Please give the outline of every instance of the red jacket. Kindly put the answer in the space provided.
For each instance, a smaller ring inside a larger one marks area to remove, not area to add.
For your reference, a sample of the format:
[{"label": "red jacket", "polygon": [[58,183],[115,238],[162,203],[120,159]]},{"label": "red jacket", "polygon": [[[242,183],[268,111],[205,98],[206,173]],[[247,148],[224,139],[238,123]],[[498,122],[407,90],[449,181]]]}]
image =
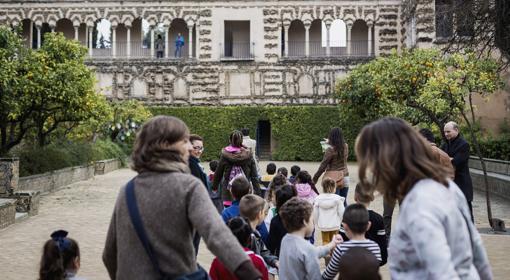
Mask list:
[{"label": "red jacket", "polygon": [[[236,276],[227,270],[225,266],[220,262],[218,258],[215,258],[212,263],[210,269],[209,274],[212,280],[239,280]],[[262,257],[256,254],[252,251],[247,248],[244,248],[245,252],[250,258],[256,268],[261,272],[263,276],[262,280],[268,280],[268,271],[265,263]]]}]

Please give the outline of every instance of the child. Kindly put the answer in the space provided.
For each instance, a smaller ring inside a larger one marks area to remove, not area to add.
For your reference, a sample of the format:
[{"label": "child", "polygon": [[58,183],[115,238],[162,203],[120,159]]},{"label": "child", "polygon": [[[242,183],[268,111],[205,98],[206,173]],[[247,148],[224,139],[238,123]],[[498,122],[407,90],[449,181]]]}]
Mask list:
[{"label": "child", "polygon": [[295,184],[296,177],[298,173],[301,169],[299,166],[295,165],[293,167],[292,165],[290,172],[291,170],[291,176],[289,177],[289,181],[291,184]]},{"label": "child", "polygon": [[80,253],[78,243],[74,240],[67,237],[68,232],[63,230],[59,230],[51,233],[51,239],[46,242],[43,248],[43,253],[40,264],[39,277],[40,280],[60,279],[71,280],[78,280],[83,278],[75,277],[80,267]]},{"label": "child", "polygon": [[364,248],[359,247],[355,247],[348,250],[342,257],[342,261],[340,264],[339,273],[341,276],[342,280],[357,280],[361,279],[368,280],[381,280],[381,277],[379,273],[379,262],[375,256],[369,251]]},{"label": "child", "polygon": [[281,186],[285,185],[287,182],[286,178],[281,174],[277,174],[273,179],[269,185],[269,188],[266,197],[266,201],[268,202],[269,208],[268,214],[265,219],[266,228],[270,231],[270,224],[272,219],[276,214],[276,206],[275,191]]},{"label": "child", "polygon": [[268,163],[266,167],[266,173],[268,174],[263,175],[261,179],[262,182],[271,182],[275,175],[277,168],[276,170],[276,165],[273,163]]},{"label": "child", "polygon": [[[263,259],[252,251],[246,247],[250,245],[252,231],[250,226],[243,218],[239,217],[234,217],[228,222],[228,226],[234,235],[238,240],[243,247],[247,254],[250,258],[256,268],[261,272],[263,280],[268,280],[268,272]],[[238,280],[231,272],[229,272],[226,268],[219,260],[218,258],[215,258],[211,265],[209,274],[212,280]]]},{"label": "child", "polygon": [[250,192],[251,186],[248,180],[244,177],[240,176],[233,180],[231,189],[230,191],[232,195],[233,199],[232,205],[228,208],[224,209],[221,215],[226,224],[231,218],[239,216],[239,203],[242,197]]},{"label": "child", "polygon": [[332,249],[340,242],[340,236],[338,235],[330,243],[325,246],[315,247],[304,239],[312,235],[314,228],[314,223],[312,217],[312,205],[305,200],[297,198],[292,198],[281,207],[279,214],[288,232],[283,238],[281,246],[279,278],[288,280],[315,279],[319,279],[321,274],[320,269],[319,258],[327,256]]},{"label": "child", "polygon": [[311,203],[313,203],[314,199],[318,196],[318,192],[313,185],[312,179],[310,175],[307,171],[300,171],[297,175],[297,179],[295,184],[298,195],[298,197],[306,200]]},{"label": "child", "polygon": [[[387,242],[383,220],[382,216],[372,210],[368,209],[369,216],[369,220],[371,224],[369,229],[365,235],[366,238],[375,242],[379,245],[381,252],[381,258],[382,260],[380,264],[381,266],[387,263]],[[372,192],[368,193],[364,193],[361,185],[358,183],[355,188],[355,193],[354,198],[357,203],[361,204],[367,208],[367,210],[371,203],[374,199],[374,196]],[[342,237],[347,242],[349,239],[345,233],[344,227],[340,228],[340,233]]]},{"label": "child", "polygon": [[250,194],[246,194],[241,200],[239,205],[241,217],[246,218],[250,225],[253,230],[251,243],[249,247],[252,250],[258,255],[262,256],[266,264],[274,268],[278,268],[278,258],[270,253],[270,252],[265,245],[259,232],[256,227],[262,224],[266,215],[267,215],[266,201],[260,197],[256,195]]},{"label": "child", "polygon": [[291,185],[286,184],[282,186],[277,189],[275,194],[276,200],[276,211],[277,215],[273,217],[270,224],[270,228],[268,241],[267,245],[272,254],[278,257],[280,252],[280,248],[282,239],[287,232],[278,213],[283,204],[289,200],[297,195],[296,189]]},{"label": "child", "polygon": [[285,176],[286,179],[288,176],[288,172],[287,168],[283,167],[280,167],[279,169],[278,167],[277,174],[281,174]]},{"label": "child", "polygon": [[345,208],[343,204],[344,198],[335,194],[336,186],[336,182],[330,178],[326,178],[322,181],[322,185],[324,192],[315,198],[313,216],[318,228],[321,232],[323,244],[324,245],[328,243],[332,240],[334,235],[338,234],[338,231],[341,225],[341,222]]},{"label": "child", "polygon": [[334,279],[339,271],[342,257],[350,248],[359,247],[365,248],[373,254],[381,262],[381,252],[378,244],[371,240],[365,239],[365,234],[368,230],[370,226],[369,215],[367,209],[361,204],[356,203],[348,206],[345,210],[342,224],[347,236],[350,240],[337,245],[333,253],[333,255],[326,269],[322,275],[322,279]]}]

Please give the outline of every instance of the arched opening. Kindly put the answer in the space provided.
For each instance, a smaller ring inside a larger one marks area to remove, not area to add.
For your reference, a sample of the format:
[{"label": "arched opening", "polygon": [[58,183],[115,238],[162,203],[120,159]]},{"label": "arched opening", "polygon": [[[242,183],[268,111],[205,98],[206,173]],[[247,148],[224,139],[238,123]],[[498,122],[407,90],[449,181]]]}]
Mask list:
[{"label": "arched opening", "polygon": [[185,21],[181,18],[177,18],[172,21],[170,25],[169,32],[168,37],[169,35],[169,56],[177,58],[184,57],[189,57],[189,30],[187,25]]},{"label": "arched opening", "polygon": [[435,18],[436,34],[436,38],[450,38],[453,34],[453,6],[451,0],[435,0]]},{"label": "arched opening", "polygon": [[291,57],[305,57],[305,28],[303,22],[299,20],[295,20],[290,23],[288,34],[288,55]]},{"label": "arched opening", "polygon": [[74,28],[72,23],[69,19],[65,19],[65,18],[57,21],[56,25],[55,32],[60,32],[68,39],[74,39]]},{"label": "arched opening", "polygon": [[106,19],[100,19],[95,22],[94,27],[92,33],[92,40],[93,56],[98,57],[107,57],[111,56],[112,38],[111,22]]},{"label": "arched opening", "polygon": [[319,19],[315,19],[312,23],[309,30],[309,55],[312,57],[317,57],[324,56],[326,53],[326,48],[322,46],[322,39],[323,41],[322,32],[322,21]]},{"label": "arched opening", "polygon": [[51,33],[51,29],[48,23],[43,23],[40,29],[41,31],[40,30],[41,36],[41,47],[44,43],[45,39],[45,34],[47,33]]},{"label": "arched opening", "polygon": [[[330,29],[330,55],[335,56],[345,55],[346,53],[347,42],[346,33],[346,25],[344,21],[339,19],[335,19],[331,24]],[[326,46],[327,43],[325,39],[326,35],[324,35],[326,31],[323,25],[323,46]]]},{"label": "arched opening", "polygon": [[149,23],[145,19],[141,18],[136,18],[132,23],[131,27],[130,36],[130,42],[126,43],[130,44],[131,50],[130,57],[142,57],[150,55],[150,40],[149,35],[150,37],[150,32]]},{"label": "arched opening", "polygon": [[353,25],[351,31],[351,42],[349,42],[351,46],[351,55],[366,55],[368,51],[368,27],[365,21],[361,20],[356,20]]},{"label": "arched opening", "polygon": [[32,48],[33,46],[33,24],[31,20],[29,19],[24,19],[23,21],[22,19],[21,26],[22,30],[20,31],[22,32],[21,35],[24,41],[24,45],[28,48]]}]

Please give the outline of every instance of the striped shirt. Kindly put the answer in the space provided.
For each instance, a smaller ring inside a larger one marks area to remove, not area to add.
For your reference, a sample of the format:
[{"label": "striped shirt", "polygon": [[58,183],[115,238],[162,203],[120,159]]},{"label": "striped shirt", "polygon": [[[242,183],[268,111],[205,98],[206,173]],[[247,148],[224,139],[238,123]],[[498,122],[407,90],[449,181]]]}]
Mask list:
[{"label": "striped shirt", "polygon": [[326,269],[322,275],[322,279],[334,279],[337,274],[338,275],[341,258],[350,248],[356,247],[360,247],[364,248],[373,253],[378,260],[381,261],[381,252],[378,244],[371,240],[366,239],[364,240],[352,240],[346,241],[336,246],[335,251],[334,249],[333,255]]}]

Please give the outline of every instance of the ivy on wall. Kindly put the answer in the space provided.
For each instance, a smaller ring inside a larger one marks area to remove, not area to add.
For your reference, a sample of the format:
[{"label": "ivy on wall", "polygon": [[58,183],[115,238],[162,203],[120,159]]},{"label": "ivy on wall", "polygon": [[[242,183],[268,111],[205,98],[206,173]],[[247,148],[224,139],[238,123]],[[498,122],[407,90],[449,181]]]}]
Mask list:
[{"label": "ivy on wall", "polygon": [[[194,107],[155,107],[149,108],[154,115],[170,115],[182,119],[188,126],[192,133],[201,135],[204,139],[205,150],[203,156],[203,160],[209,160],[218,159],[222,148],[228,144],[228,137],[233,130],[245,127],[249,128],[251,138],[256,139],[257,121],[270,121],[272,137],[276,144],[271,154],[273,160],[304,161],[320,161],[323,155],[320,141],[327,136],[331,128],[337,126],[343,128],[339,108],[335,106],[247,106]],[[355,139],[345,139],[350,143]]]}]

